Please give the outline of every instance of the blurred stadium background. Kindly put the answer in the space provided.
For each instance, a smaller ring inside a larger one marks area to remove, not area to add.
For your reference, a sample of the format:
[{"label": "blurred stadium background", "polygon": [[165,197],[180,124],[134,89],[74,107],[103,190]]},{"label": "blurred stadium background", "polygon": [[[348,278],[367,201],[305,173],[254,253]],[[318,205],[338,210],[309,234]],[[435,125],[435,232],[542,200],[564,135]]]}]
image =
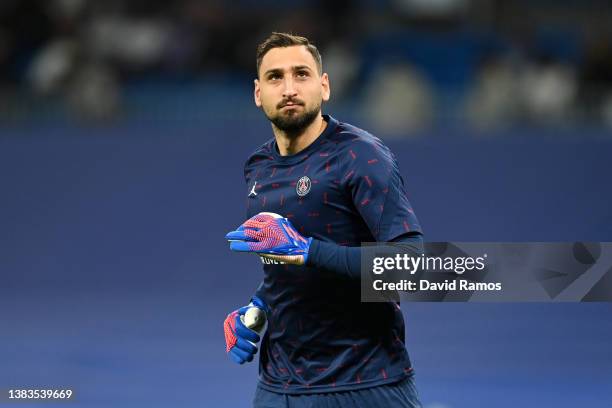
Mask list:
[{"label": "blurred stadium background", "polygon": [[[319,45],[332,85],[332,99],[325,112],[368,129],[383,138],[397,154],[411,199],[430,241],[611,241],[612,228],[610,162],[612,155],[612,16],[609,1],[486,0],[234,1],[4,0],[0,2],[0,318],[0,388],[73,387],[79,407],[249,407],[256,380],[256,364],[238,368],[225,358],[221,325],[225,314],[247,301],[261,277],[258,259],[229,253],[222,235],[243,221],[245,193],[241,167],[248,153],[271,136],[269,125],[251,101],[255,46],[273,30],[306,34]],[[612,399],[611,304],[550,304],[405,304],[408,348],[415,364],[418,384],[425,408],[500,407],[608,407]]]}]

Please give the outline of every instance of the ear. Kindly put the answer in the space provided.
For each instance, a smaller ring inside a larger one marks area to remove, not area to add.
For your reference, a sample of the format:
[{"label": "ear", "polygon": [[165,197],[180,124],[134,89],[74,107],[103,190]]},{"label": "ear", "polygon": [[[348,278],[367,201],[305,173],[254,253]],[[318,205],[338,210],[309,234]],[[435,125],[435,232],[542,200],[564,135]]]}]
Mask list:
[{"label": "ear", "polygon": [[261,104],[260,91],[259,81],[260,80],[256,79],[254,81],[254,98],[255,104],[257,107],[261,107],[263,105]]},{"label": "ear", "polygon": [[322,100],[326,102],[330,99],[330,91],[331,93],[330,87],[329,78],[327,73],[323,73],[321,77],[322,96]]}]

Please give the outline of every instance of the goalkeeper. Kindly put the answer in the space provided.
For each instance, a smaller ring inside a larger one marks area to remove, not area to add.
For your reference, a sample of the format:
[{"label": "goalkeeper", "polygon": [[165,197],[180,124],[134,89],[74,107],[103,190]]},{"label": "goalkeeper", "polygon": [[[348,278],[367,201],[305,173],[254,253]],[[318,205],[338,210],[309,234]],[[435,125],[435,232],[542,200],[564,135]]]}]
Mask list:
[{"label": "goalkeeper", "polygon": [[241,308],[229,314],[225,322],[227,351],[231,359],[239,363],[250,362],[260,346],[259,370],[260,378],[254,400],[254,407],[419,407],[412,366],[404,342],[404,320],[398,303],[361,303],[360,298],[360,243],[365,242],[405,242],[419,253],[423,250],[421,228],[408,200],[396,160],[388,148],[378,139],[365,131],[321,113],[321,105],[330,98],[329,77],[323,72],[320,53],[306,38],[280,33],[274,33],[258,47],[254,99],[271,123],[274,137],[256,150],[246,161],[245,170],[248,221],[227,235],[233,251],[258,253],[264,264],[264,278],[248,306],[258,308],[267,315],[267,330],[259,332],[247,328],[242,319],[248,307]]}]

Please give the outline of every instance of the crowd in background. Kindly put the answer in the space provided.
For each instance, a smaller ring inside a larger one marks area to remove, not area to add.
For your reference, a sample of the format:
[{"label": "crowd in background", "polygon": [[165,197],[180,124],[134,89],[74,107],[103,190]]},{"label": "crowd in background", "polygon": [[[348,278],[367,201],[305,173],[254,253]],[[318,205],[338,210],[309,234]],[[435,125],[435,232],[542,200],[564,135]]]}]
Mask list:
[{"label": "crowd in background", "polygon": [[148,83],[190,86],[195,83],[220,82],[250,88],[255,72],[255,46],[272,31],[286,31],[306,35],[317,44],[323,55],[324,69],[331,74],[334,100],[349,104],[390,134],[435,125],[460,122],[479,129],[519,125],[553,126],[584,123],[612,127],[612,14],[606,0],[556,1],[448,0],[325,1],[179,0],[171,2],[156,0],[3,0],[0,4],[0,122],[26,120],[37,114],[58,111],[93,121],[110,120],[124,114],[129,97],[124,90]]}]

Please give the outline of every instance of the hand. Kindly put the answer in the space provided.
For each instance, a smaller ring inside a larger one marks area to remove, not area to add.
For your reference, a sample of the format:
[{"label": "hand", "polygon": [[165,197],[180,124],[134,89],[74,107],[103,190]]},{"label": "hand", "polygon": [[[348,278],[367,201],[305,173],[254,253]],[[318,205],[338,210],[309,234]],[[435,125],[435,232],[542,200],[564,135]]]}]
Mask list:
[{"label": "hand", "polygon": [[[257,352],[258,348],[255,344],[260,341],[260,334],[246,327],[241,318],[250,308],[255,307],[260,308],[265,314],[267,311],[267,307],[261,299],[255,296],[252,300],[250,304],[234,311],[227,316],[224,322],[224,330],[226,346],[226,351],[234,362],[241,364],[252,361],[254,356]],[[265,331],[265,328],[260,331]]]},{"label": "hand", "polygon": [[262,212],[249,219],[237,229],[227,234],[226,238],[230,243],[230,250],[241,252],[254,252],[263,257],[288,264],[305,265],[307,258],[312,238],[306,238],[297,232],[288,219],[284,218],[278,214],[266,212]]}]

